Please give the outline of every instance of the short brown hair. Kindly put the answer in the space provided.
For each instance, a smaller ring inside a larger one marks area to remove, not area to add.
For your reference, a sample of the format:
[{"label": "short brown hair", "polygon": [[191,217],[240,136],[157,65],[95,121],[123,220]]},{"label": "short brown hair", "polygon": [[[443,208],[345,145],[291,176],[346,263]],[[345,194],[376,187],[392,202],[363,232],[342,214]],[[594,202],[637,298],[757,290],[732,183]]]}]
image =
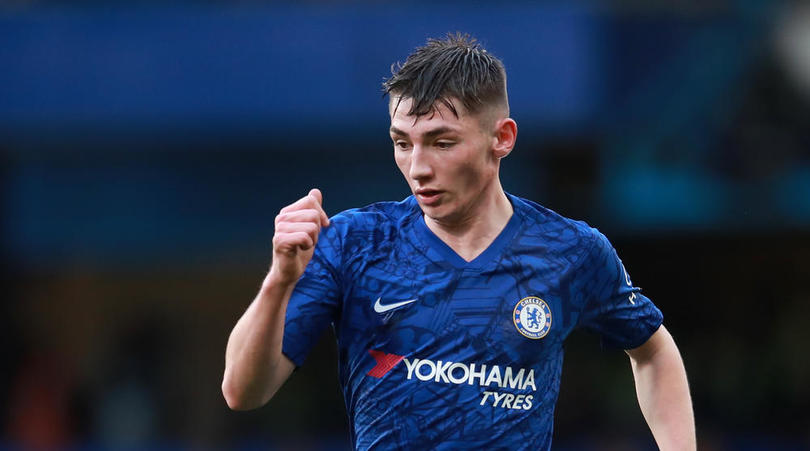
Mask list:
[{"label": "short brown hair", "polygon": [[449,33],[445,40],[429,39],[426,45],[415,49],[407,58],[404,64],[396,63],[391,66],[392,76],[383,83],[384,95],[398,96],[397,107],[402,99],[409,98],[413,100],[409,115],[419,117],[432,112],[437,101],[442,101],[458,118],[458,113],[450,98],[456,98],[461,101],[468,112],[475,113],[479,112],[483,106],[500,105],[508,106],[505,69],[501,60],[489,53],[473,38],[466,34],[456,33]]}]

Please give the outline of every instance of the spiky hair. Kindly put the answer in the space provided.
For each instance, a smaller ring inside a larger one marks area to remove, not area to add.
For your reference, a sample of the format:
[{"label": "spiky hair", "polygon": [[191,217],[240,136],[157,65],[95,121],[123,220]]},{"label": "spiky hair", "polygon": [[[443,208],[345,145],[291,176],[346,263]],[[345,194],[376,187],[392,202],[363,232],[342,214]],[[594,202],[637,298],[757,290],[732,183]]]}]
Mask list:
[{"label": "spiky hair", "polygon": [[403,99],[412,99],[412,104],[408,115],[419,117],[432,112],[437,101],[443,102],[458,118],[458,113],[451,99],[458,99],[468,112],[475,114],[485,106],[502,105],[509,109],[506,88],[506,73],[502,62],[497,57],[487,52],[471,35],[458,33],[448,33],[445,39],[428,39],[427,44],[417,48],[407,58],[404,64],[396,63],[391,66],[392,76],[383,83],[383,93],[397,99],[395,109]]}]

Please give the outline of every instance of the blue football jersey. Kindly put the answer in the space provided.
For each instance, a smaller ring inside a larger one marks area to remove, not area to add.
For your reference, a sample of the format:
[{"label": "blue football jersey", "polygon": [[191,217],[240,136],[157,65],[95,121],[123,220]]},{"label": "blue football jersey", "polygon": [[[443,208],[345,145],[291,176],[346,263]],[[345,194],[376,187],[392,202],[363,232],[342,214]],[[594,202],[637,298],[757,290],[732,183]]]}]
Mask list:
[{"label": "blue football jersey", "polygon": [[503,230],[485,251],[468,263],[428,229],[417,201],[412,196],[400,202],[385,202],[339,213],[321,233],[314,255],[288,303],[282,351],[299,367],[327,325],[333,325],[338,341],[340,380],[350,421],[352,445],[357,449],[549,449],[551,443],[554,407],[558,396],[565,338],[578,326],[596,331],[606,345],[629,350],[643,344],[662,324],[662,314],[632,283],[615,251],[603,234],[581,222],[567,219],[531,201],[508,195],[515,211]]}]

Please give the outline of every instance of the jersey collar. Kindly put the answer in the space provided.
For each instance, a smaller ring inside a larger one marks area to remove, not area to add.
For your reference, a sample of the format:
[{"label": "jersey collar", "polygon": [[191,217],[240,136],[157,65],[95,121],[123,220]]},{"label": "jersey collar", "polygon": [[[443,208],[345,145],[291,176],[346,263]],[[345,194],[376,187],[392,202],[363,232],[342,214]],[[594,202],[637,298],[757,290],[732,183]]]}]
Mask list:
[{"label": "jersey collar", "polygon": [[518,208],[518,203],[513,196],[507,193],[507,197],[512,205],[513,212],[507,224],[489,246],[473,260],[468,263],[434,233],[427,225],[418,203],[414,202],[416,208],[419,212],[418,217],[413,223],[417,234],[432,251],[429,258],[435,259],[437,253],[440,260],[458,269],[475,270],[482,270],[491,262],[501,255],[504,248],[510,243],[517,232],[521,223]]}]

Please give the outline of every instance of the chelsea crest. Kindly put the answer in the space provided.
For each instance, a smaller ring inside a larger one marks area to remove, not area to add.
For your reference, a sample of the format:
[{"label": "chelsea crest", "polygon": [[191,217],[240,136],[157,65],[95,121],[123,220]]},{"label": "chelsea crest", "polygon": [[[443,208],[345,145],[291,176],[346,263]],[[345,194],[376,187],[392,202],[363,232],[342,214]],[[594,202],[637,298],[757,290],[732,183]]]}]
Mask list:
[{"label": "chelsea crest", "polygon": [[538,297],[532,296],[521,299],[516,305],[513,312],[513,319],[515,326],[520,333],[524,336],[531,339],[540,339],[547,335],[551,327],[552,317],[550,309],[547,303]]}]

